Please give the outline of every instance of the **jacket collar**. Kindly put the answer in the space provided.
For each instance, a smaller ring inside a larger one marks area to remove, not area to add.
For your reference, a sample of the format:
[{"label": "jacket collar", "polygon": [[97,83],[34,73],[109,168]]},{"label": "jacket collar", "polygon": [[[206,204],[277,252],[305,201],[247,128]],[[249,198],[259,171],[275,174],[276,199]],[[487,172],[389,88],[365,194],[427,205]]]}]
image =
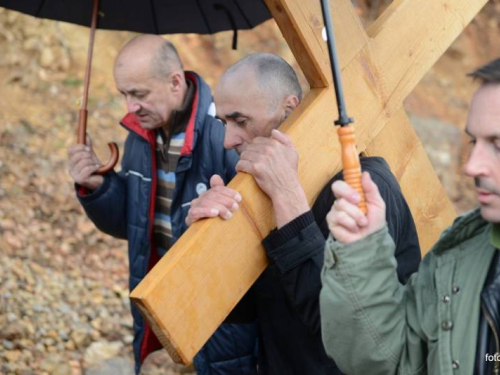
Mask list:
[{"label": "jacket collar", "polygon": [[[194,95],[192,107],[188,122],[186,128],[186,132],[184,145],[181,151],[181,155],[191,155],[193,150],[196,138],[195,135],[197,118],[200,111],[199,104],[200,88],[199,77],[193,72],[186,71],[185,73],[186,79],[190,80],[194,87]],[[152,145],[154,145],[156,141],[155,130],[147,130],[141,127],[139,121],[135,115],[131,113],[126,114],[120,122],[123,127],[140,136]]]},{"label": "jacket collar", "polygon": [[480,209],[479,208],[459,216],[450,227],[446,229],[438,243],[433,250],[437,253],[441,253],[454,247],[474,237],[482,232],[491,230],[491,224],[483,219],[480,213]]}]

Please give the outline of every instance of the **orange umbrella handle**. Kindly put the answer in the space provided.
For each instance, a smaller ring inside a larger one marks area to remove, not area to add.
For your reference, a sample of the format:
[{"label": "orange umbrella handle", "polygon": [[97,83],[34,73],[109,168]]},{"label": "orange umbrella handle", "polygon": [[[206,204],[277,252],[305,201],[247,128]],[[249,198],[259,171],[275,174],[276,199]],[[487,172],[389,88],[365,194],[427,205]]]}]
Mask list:
[{"label": "orange umbrella handle", "polygon": [[355,142],[354,128],[351,126],[344,126],[338,128],[339,139],[342,147],[342,159],[344,180],[353,188],[357,191],[361,198],[358,206],[365,215],[367,211],[365,197],[361,183],[361,168]]},{"label": "orange umbrella handle", "polygon": [[[114,168],[118,161],[119,155],[119,151],[118,147],[116,143],[113,142],[108,144],[111,154],[109,161],[98,169],[95,173],[101,175],[105,174]],[[78,127],[77,144],[86,144],[86,140],[87,110],[81,109],[79,112],[79,120]]]}]

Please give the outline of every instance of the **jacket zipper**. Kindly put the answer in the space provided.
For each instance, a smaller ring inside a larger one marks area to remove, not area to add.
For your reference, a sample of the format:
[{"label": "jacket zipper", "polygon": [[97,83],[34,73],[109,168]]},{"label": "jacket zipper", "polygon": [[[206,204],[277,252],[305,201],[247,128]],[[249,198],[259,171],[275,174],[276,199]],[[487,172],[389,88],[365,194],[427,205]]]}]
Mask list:
[{"label": "jacket zipper", "polygon": [[495,339],[496,347],[494,370],[494,374],[497,375],[499,374],[500,364],[500,362],[496,360],[496,359],[500,354],[500,343],[498,333],[493,322],[493,320],[486,306],[485,306],[483,302],[481,305],[483,312],[485,315],[487,322],[491,329],[494,335]]}]

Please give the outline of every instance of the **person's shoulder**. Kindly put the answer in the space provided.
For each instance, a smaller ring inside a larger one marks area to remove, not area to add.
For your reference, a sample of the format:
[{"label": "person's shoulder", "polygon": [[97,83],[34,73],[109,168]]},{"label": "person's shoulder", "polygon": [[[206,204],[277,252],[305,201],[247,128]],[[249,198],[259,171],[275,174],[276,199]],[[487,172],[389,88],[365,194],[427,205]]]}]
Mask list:
[{"label": "person's shoulder", "polygon": [[380,157],[364,157],[360,157],[360,162],[362,170],[369,172],[372,174],[378,175],[383,177],[388,176],[395,179],[394,175],[393,175],[387,162],[384,158]]},{"label": "person's shoulder", "polygon": [[360,162],[362,170],[363,171],[369,172],[372,179],[382,192],[382,190],[387,189],[393,191],[400,192],[401,190],[398,182],[396,177],[392,172],[388,164],[384,158],[380,157],[361,157]]}]

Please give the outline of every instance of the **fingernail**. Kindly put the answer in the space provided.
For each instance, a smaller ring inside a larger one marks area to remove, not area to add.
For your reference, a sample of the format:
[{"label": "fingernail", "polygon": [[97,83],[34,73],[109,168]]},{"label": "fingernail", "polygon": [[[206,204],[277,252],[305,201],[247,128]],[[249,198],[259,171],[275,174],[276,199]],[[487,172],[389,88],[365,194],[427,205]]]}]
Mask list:
[{"label": "fingernail", "polygon": [[241,202],[242,200],[242,196],[238,193],[237,193],[234,198],[237,202]]},{"label": "fingernail", "polygon": [[233,203],[232,207],[232,211],[236,211],[239,207],[239,206],[236,202],[234,203]]},{"label": "fingernail", "polygon": [[215,209],[211,209],[211,211],[210,211],[212,215],[217,216],[219,214],[219,210]]},{"label": "fingernail", "polygon": [[224,217],[224,219],[227,219],[225,220],[229,219],[233,216],[231,212],[229,210]]},{"label": "fingernail", "polygon": [[88,151],[90,151],[90,147],[86,146],[85,145],[85,150]]},{"label": "fingernail", "polygon": [[353,199],[355,203],[359,203],[360,202],[360,198],[359,194],[354,194],[352,195],[352,199]]}]

